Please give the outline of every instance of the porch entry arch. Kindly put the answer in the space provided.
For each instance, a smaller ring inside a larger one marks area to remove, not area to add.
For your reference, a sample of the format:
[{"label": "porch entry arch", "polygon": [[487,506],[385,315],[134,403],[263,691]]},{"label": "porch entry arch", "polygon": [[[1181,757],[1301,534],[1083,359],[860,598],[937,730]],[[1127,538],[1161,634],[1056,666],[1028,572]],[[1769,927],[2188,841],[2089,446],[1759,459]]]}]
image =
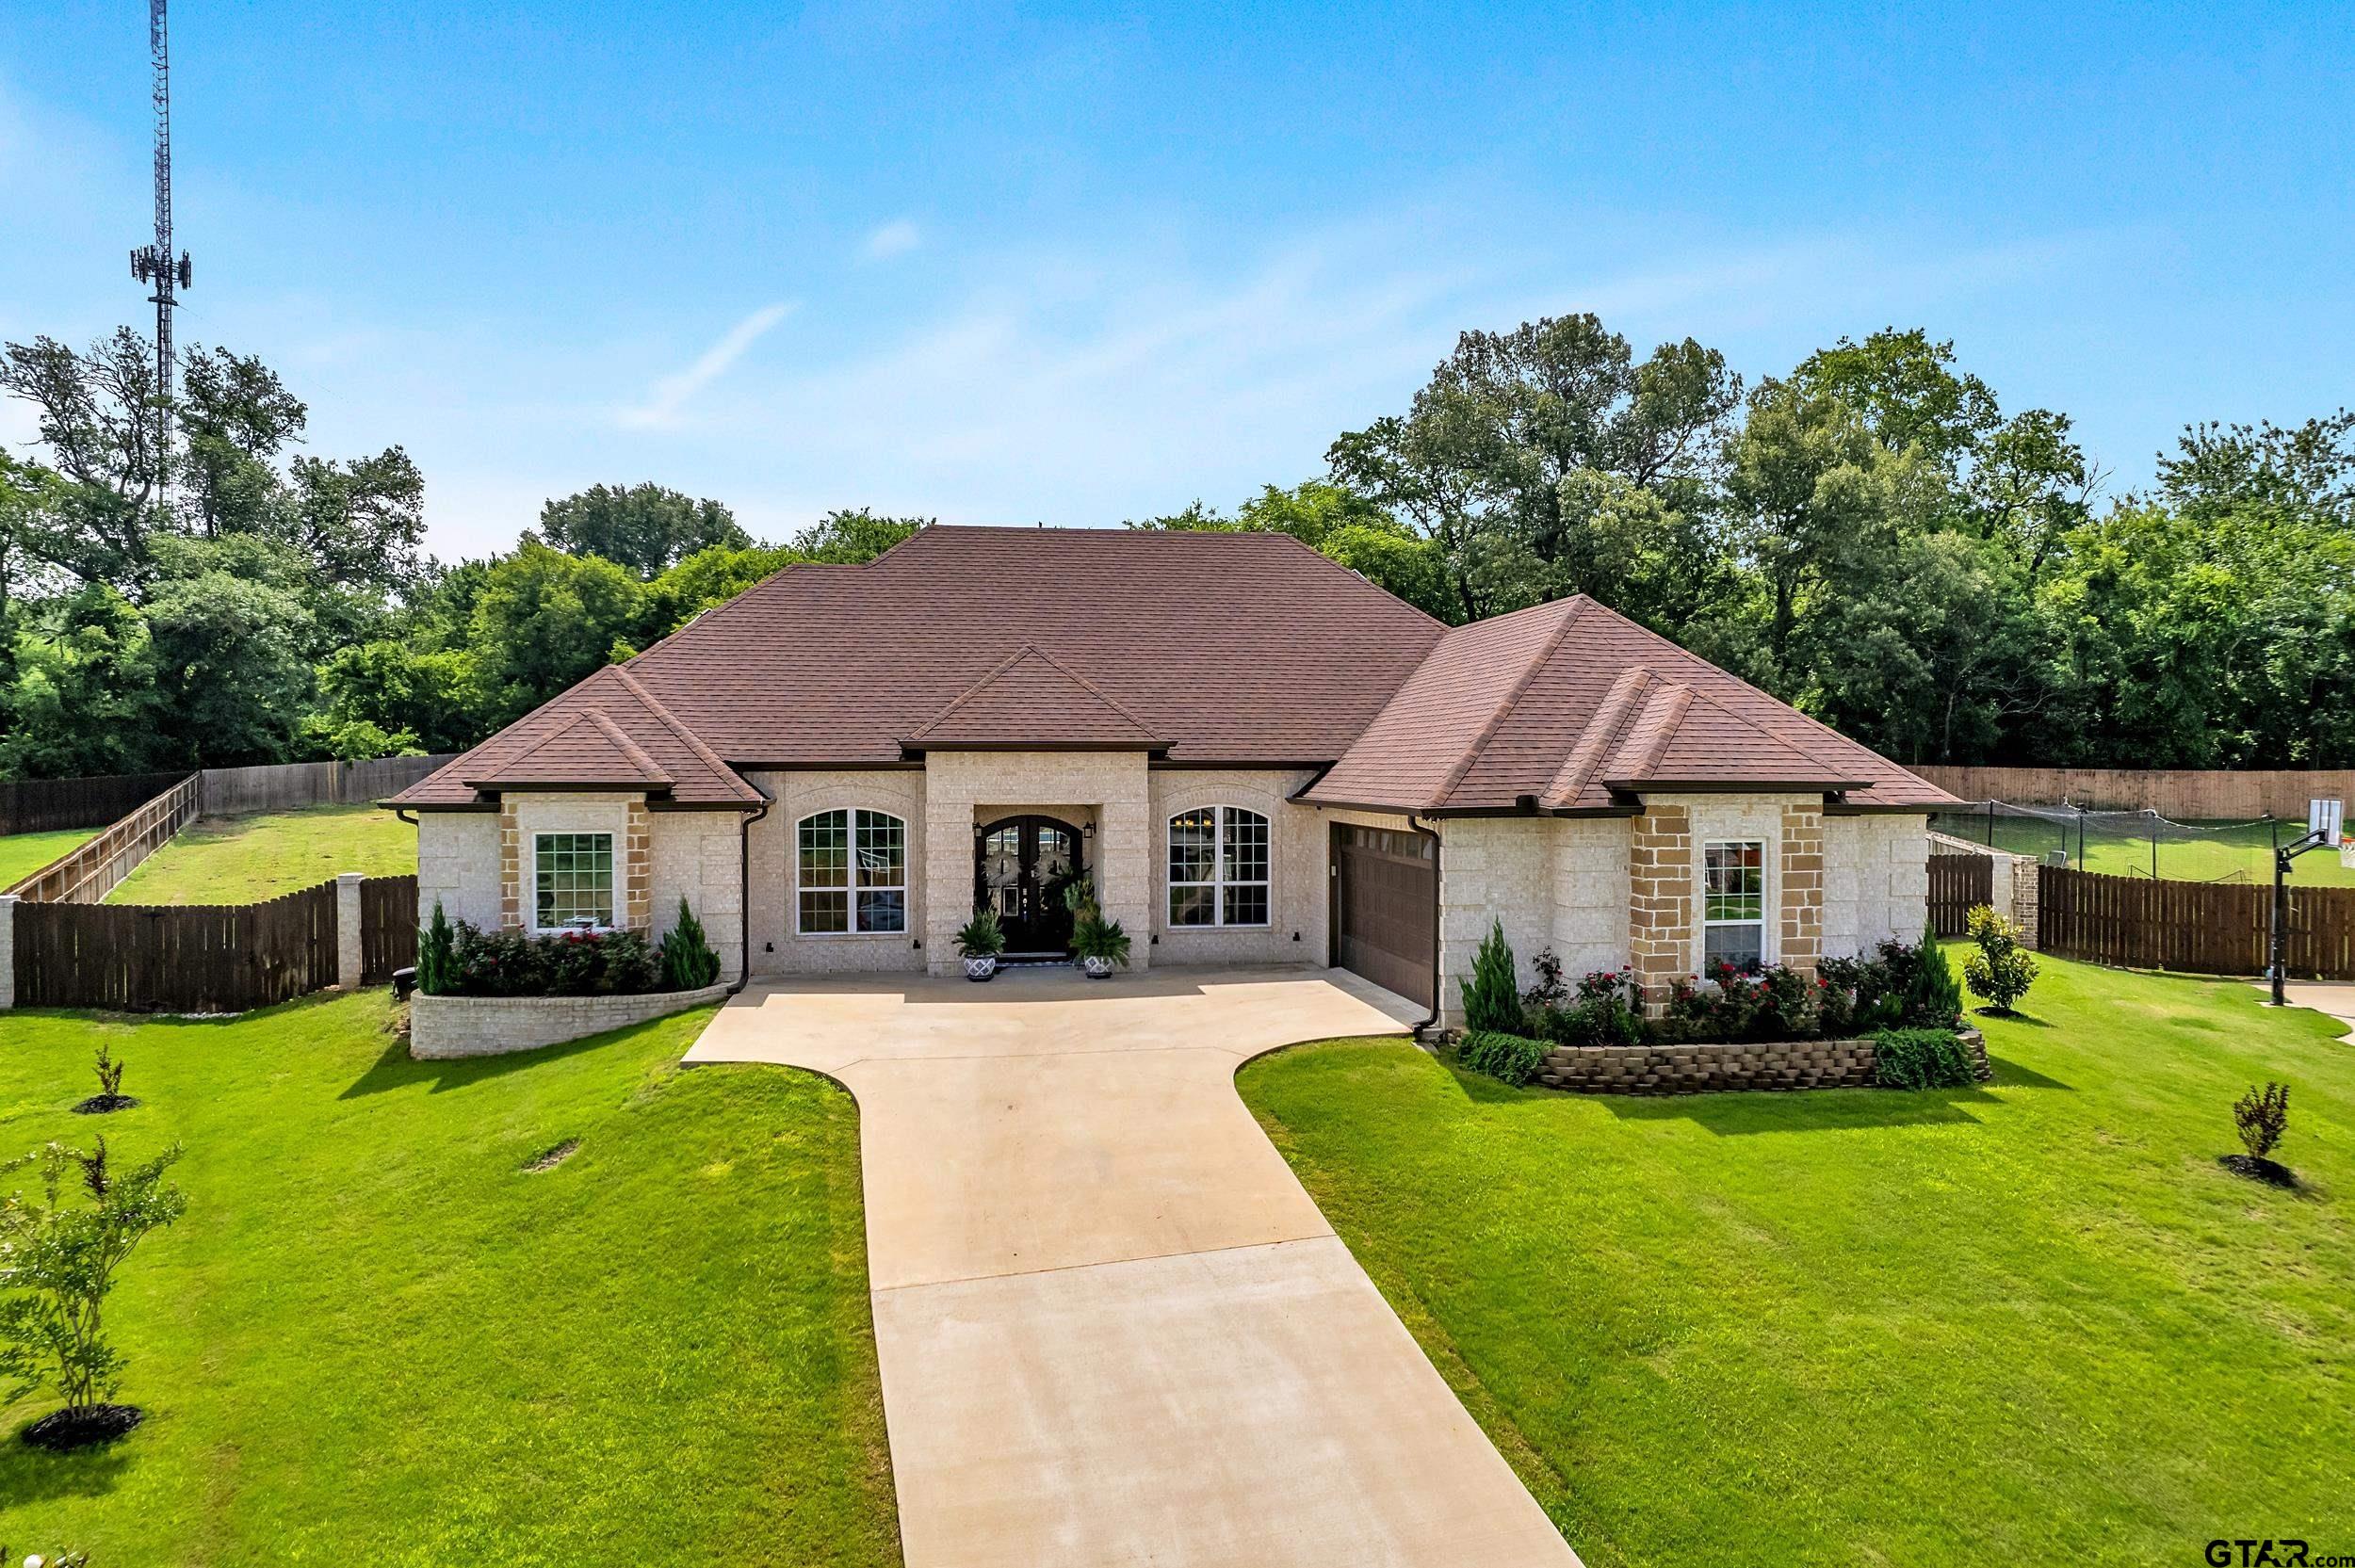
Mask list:
[{"label": "porch entry arch", "polygon": [[1068,956],[1074,919],[1064,899],[1066,886],[1088,873],[1082,856],[1083,834],[1078,826],[1051,816],[1023,813],[977,826],[975,839],[975,907],[995,909],[1005,932],[1008,956]]}]

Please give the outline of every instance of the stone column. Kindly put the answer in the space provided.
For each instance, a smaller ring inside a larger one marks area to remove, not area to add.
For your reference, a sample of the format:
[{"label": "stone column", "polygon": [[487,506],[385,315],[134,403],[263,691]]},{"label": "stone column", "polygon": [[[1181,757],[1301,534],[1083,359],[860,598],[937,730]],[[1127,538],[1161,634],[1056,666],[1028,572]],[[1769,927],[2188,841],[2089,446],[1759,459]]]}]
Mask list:
[{"label": "stone column", "polygon": [[1815,974],[1821,954],[1824,904],[1823,819],[1820,805],[1793,803],[1782,807],[1779,857],[1780,893],[1778,962],[1811,978]]},{"label": "stone column", "polygon": [[348,992],[359,989],[363,982],[364,963],[362,931],[361,884],[365,877],[360,873],[346,873],[336,876],[337,981],[339,988]]},{"label": "stone column", "polygon": [[13,894],[0,894],[0,1011],[15,1007],[14,923],[21,897]]},{"label": "stone column", "polygon": [[2040,866],[2038,861],[2021,856],[2013,861],[2011,917],[2021,929],[2021,944],[2032,950],[2040,947]]},{"label": "stone column", "polygon": [[1647,800],[1644,811],[1631,821],[1630,875],[1630,913],[1631,959],[1648,1015],[1659,1016],[1665,1011],[1672,981],[1694,971],[1694,859],[1689,808],[1681,803]]},{"label": "stone column", "polygon": [[521,900],[521,838],[515,808],[512,800],[501,798],[498,825],[500,897],[500,929],[512,932],[524,929],[524,914]]},{"label": "stone column", "polygon": [[624,907],[616,912],[624,927],[632,931],[650,933],[652,921],[650,815],[642,796],[628,801],[624,849]]}]

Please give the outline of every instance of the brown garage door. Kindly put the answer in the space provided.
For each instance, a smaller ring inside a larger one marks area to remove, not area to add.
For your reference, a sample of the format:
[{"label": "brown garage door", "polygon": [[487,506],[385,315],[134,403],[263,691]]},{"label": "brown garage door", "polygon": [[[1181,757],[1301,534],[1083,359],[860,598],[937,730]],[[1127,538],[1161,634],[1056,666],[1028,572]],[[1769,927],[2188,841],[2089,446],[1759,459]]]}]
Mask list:
[{"label": "brown garage door", "polygon": [[1344,824],[1332,825],[1331,962],[1430,1009],[1435,998],[1438,877],[1436,838],[1428,834]]}]

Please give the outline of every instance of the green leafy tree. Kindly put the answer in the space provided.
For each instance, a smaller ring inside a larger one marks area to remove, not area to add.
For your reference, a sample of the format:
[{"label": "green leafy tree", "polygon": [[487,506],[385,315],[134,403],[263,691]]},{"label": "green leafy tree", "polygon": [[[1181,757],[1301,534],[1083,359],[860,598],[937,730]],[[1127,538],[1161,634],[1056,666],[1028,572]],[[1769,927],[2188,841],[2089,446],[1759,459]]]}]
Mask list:
[{"label": "green leafy tree", "polygon": [[743,550],[754,543],[727,507],[713,499],[696,499],[650,482],[626,487],[600,485],[543,505],[538,535],[550,547],[577,555],[594,555],[625,567],[642,579],[653,579],[690,556],[710,549]]},{"label": "green leafy tree", "polygon": [[2015,1003],[2026,994],[2038,970],[2033,955],[2020,946],[2018,927],[1990,906],[1980,904],[1968,912],[1966,930],[1975,948],[1965,959],[1964,980],[1972,993],[1988,1002],[1990,1013],[2011,1014]]},{"label": "green leafy tree", "polygon": [[836,564],[854,564],[869,560],[934,523],[934,519],[879,516],[863,508],[833,510],[795,536],[790,546],[802,559]]},{"label": "green leafy tree", "polygon": [[317,670],[318,693],[323,706],[313,718],[320,735],[355,734],[370,729],[391,737],[404,736],[422,752],[436,753],[463,750],[483,740],[494,729],[482,703],[471,654],[464,648],[421,648],[410,640],[382,639],[348,646],[333,654]]},{"label": "green leafy tree", "polygon": [[468,642],[487,717],[495,725],[511,722],[609,663],[617,642],[627,644],[642,636],[646,608],[646,590],[626,570],[600,557],[570,557],[528,537],[515,554],[493,565],[473,607]]},{"label": "green leafy tree", "polygon": [[41,629],[18,633],[10,680],[5,693],[6,733],[0,735],[0,773],[9,777],[66,777],[148,770],[167,758],[158,735],[166,702],[151,632],[136,607],[108,586],[85,586],[45,607]]},{"label": "green leafy tree", "polygon": [[231,766],[284,760],[293,755],[313,692],[314,669],[305,652],[313,637],[313,618],[294,592],[283,588],[215,569],[160,583],[144,609],[162,695],[158,726],[170,754],[197,766]]},{"label": "green leafy tree", "polygon": [[20,542],[28,555],[84,582],[127,587],[144,575],[151,536],[163,525],[155,501],[163,485],[163,457],[155,442],[159,398],[152,343],[122,328],[80,353],[43,334],[29,345],[9,343],[0,349],[0,390],[32,405],[40,443],[48,454],[56,480],[41,487],[41,505],[23,530]]},{"label": "green leafy tree", "polygon": [[699,551],[677,563],[648,585],[649,637],[666,636],[702,613],[730,600],[786,567],[806,558],[791,547],[757,545],[744,548],[714,547]]},{"label": "green leafy tree", "polygon": [[[54,1142],[13,1165],[38,1169],[42,1191],[38,1199],[15,1192],[0,1207],[0,1374],[12,1380],[11,1400],[46,1387],[63,1398],[68,1414],[85,1413],[118,1391],[125,1362],[104,1335],[103,1312],[119,1270],[146,1235],[176,1221],[186,1210],[187,1197],[164,1178],[181,1153],[177,1146],[120,1174],[113,1168],[103,1137],[89,1155]],[[84,1202],[69,1199],[69,1180]]]}]

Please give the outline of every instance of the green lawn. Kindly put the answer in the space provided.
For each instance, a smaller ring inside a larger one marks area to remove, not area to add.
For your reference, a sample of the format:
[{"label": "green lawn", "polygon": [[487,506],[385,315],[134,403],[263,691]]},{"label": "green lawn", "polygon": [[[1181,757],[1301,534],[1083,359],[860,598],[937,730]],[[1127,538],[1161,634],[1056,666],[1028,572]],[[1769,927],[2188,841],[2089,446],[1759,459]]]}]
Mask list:
[{"label": "green lawn", "polygon": [[[2204,831],[2157,841],[2157,875],[2166,880],[2206,881],[2240,880],[2270,885],[2273,874],[2271,850],[2278,831],[2280,842],[2292,842],[2304,832],[2303,823],[2185,824]],[[1993,825],[1994,844],[2010,852],[2043,858],[2052,849],[2067,849],[2071,866],[2101,874],[2149,877],[2154,865],[2152,838],[2104,825],[2099,817],[2084,838],[2081,864],[2079,836],[2072,825],[2038,818],[1998,816]],[[2355,868],[2342,867],[2335,850],[2322,849],[2298,857],[2293,864],[2292,882],[2309,885],[2355,886]],[[1957,815],[1934,819],[1936,829],[1979,844],[1990,836],[1985,817]]]},{"label": "green lawn", "polygon": [[357,871],[371,876],[409,875],[415,872],[416,830],[382,808],[365,805],[318,807],[261,816],[203,819],[193,822],[139,865],[108,897],[108,902],[155,905],[243,903],[262,900],[312,886],[344,872]]},{"label": "green lawn", "polygon": [[[1517,1090],[1466,1075],[1401,1042],[1344,1042],[1300,1048],[1245,1067],[1242,1091],[1343,1237],[1589,1564],[2196,1562],[2215,1536],[2306,1536],[2318,1551],[2355,1552],[2355,1052],[2319,1014],[2267,1011],[2249,985],[2115,973],[2047,959],[2026,1019],[1986,1025],[1998,1078],[1979,1090],[1602,1099]],[[2293,1083],[2292,1126],[2280,1153],[2312,1186],[2282,1193],[2227,1173],[2214,1156],[2236,1149],[2229,1102],[2267,1075]]]},{"label": "green lawn", "polygon": [[[0,1014],[0,1152],[103,1132],[123,1160],[182,1140],[189,1214],[130,1261],[107,1318],[131,1365],[122,1397],[150,1410],[150,1420],[111,1450],[59,1457],[0,1441],[0,1539],[22,1550],[80,1545],[101,1565],[642,1563],[897,1564],[896,1523],[866,1290],[855,1110],[848,1094],[817,1077],[774,1068],[674,1066],[707,1014],[699,1011],[575,1046],[463,1064],[414,1063],[392,1033],[390,1002],[374,994],[314,999],[228,1022],[106,1021],[63,1014]],[[123,1088],[147,1104],[94,1123],[65,1108],[93,1089],[88,1059],[101,1038],[130,1066]],[[567,1138],[578,1152],[544,1173],[522,1168]],[[36,1398],[5,1412],[9,1432],[51,1407]]]},{"label": "green lawn", "polygon": [[96,830],[69,830],[54,832],[23,833],[0,836],[0,890],[12,885],[74,849],[93,836]]}]

